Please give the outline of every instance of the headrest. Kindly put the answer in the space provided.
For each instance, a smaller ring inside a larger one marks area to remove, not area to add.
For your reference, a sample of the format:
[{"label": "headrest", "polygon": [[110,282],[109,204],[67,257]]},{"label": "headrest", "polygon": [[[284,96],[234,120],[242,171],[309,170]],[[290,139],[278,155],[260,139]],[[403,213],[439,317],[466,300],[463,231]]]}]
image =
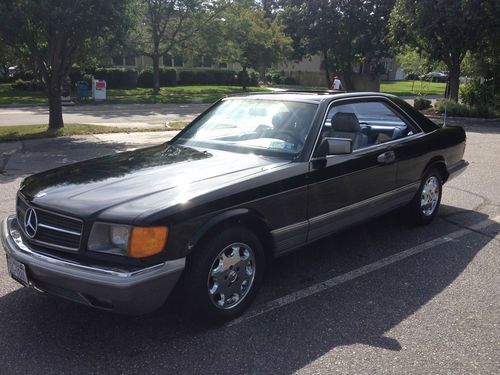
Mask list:
[{"label": "headrest", "polygon": [[357,116],[353,113],[347,113],[339,112],[334,115],[331,121],[333,131],[345,132],[349,132],[354,133],[358,132],[361,130],[359,122]]},{"label": "headrest", "polygon": [[278,112],[273,116],[272,121],[274,128],[278,129],[282,127],[289,115],[289,113],[287,112]]}]

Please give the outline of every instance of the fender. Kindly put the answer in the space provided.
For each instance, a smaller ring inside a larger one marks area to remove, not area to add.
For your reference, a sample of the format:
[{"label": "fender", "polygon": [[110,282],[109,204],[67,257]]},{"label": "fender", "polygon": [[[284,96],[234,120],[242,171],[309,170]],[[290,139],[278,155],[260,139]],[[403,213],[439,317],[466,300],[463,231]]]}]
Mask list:
[{"label": "fender", "polygon": [[[198,229],[191,238],[188,243],[188,249],[191,251],[210,230],[223,223],[230,221],[235,222],[233,221],[245,222],[251,224],[257,224],[259,228],[253,228],[262,234],[266,234],[270,237],[270,229],[264,218],[256,211],[246,208],[236,208],[221,213],[211,218]],[[269,245],[268,242],[263,245]],[[266,233],[262,233],[263,230]],[[267,238],[265,238],[266,242],[267,242]]]},{"label": "fender", "polygon": [[447,167],[444,158],[441,156],[435,156],[428,162],[421,175],[421,178],[425,175],[430,168],[435,167],[439,170],[442,176],[443,182],[443,184],[447,180],[449,175],[447,171]]}]

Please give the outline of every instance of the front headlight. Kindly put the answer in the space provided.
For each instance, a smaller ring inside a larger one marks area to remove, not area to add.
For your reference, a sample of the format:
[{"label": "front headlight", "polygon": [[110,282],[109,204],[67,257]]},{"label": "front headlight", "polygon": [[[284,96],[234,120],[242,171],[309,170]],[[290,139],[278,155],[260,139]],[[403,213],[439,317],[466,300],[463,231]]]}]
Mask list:
[{"label": "front headlight", "polygon": [[88,242],[88,249],[94,251],[117,255],[127,255],[128,251],[128,245],[131,228],[130,226],[101,223],[95,223],[92,228]]},{"label": "front headlight", "polygon": [[103,253],[141,258],[157,254],[163,250],[168,236],[168,227],[139,227],[116,224],[98,223],[94,223],[89,238],[87,246],[89,250]]}]

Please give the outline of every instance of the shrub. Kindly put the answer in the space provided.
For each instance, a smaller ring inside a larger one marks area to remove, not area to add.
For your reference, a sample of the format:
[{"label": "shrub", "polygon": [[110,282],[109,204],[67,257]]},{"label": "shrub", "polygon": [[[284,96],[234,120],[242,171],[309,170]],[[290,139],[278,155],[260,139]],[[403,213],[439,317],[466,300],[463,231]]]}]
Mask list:
[{"label": "shrub", "polygon": [[460,86],[460,97],[463,103],[471,107],[476,108],[478,112],[487,113],[493,110],[495,103],[494,87],[493,86],[492,81],[488,82],[481,83],[477,80]]},{"label": "shrub", "polygon": [[137,87],[146,88],[153,88],[154,80],[153,70],[148,69],[143,71],[138,75],[137,82]]},{"label": "shrub", "polygon": [[247,86],[254,86],[258,85],[258,74],[254,72],[248,73],[248,70],[246,73],[246,77],[245,79],[244,72],[243,70],[237,73],[237,79],[238,85],[239,85],[243,86],[243,80],[246,79],[246,82]]},{"label": "shrub", "polygon": [[34,75],[33,71],[29,70],[24,71],[24,70],[20,71],[17,71],[14,75],[13,77],[14,81],[22,80],[23,81],[30,81],[34,80]]},{"label": "shrub", "polygon": [[84,74],[82,80],[87,82],[88,87],[91,88],[92,86],[92,81],[94,78],[95,77],[91,74]]},{"label": "shrub", "polygon": [[181,71],[179,75],[179,83],[183,85],[192,85],[197,83],[197,76],[195,71]]},{"label": "shrub", "polygon": [[[231,70],[198,70],[196,71],[181,71],[179,74],[179,84],[184,85],[206,85],[210,84],[223,85],[240,85],[241,83],[242,72],[237,73]],[[248,77],[248,83],[255,82],[254,85],[257,81],[256,76],[252,77],[250,74]]]},{"label": "shrub", "polygon": [[162,67],[161,69],[160,67],[160,86],[175,86],[177,83],[177,73],[175,69]]},{"label": "shrub", "polygon": [[284,78],[284,84],[287,85],[297,85],[297,80],[293,77],[289,77],[291,76]]},{"label": "shrub", "polygon": [[271,77],[272,84],[273,83],[278,84],[282,84],[283,82],[283,80],[281,76],[279,75],[281,74],[273,74]]},{"label": "shrub", "polygon": [[446,113],[451,116],[470,116],[471,111],[468,105],[455,102],[454,100],[438,100],[435,105],[436,110],[441,113]]},{"label": "shrub", "polygon": [[470,117],[495,117],[496,114],[493,107],[477,106],[472,107],[468,105],[460,103],[455,102],[450,100],[441,100],[436,103],[435,107],[438,112],[444,113],[446,107],[446,113],[451,116]]},{"label": "shrub", "polygon": [[132,89],[136,88],[137,84],[138,72],[132,69],[112,68],[100,68],[95,70],[95,74],[94,75],[95,79],[102,79],[106,81],[108,89]]},{"label": "shrub", "polygon": [[196,83],[202,85],[211,84],[215,83],[215,81],[213,71],[197,71],[195,77],[196,75]]},{"label": "shrub", "polygon": [[45,85],[41,82],[34,81],[34,80],[30,81],[26,81],[18,79],[11,86],[13,89],[23,91],[42,91],[45,89]]},{"label": "shrub", "polygon": [[224,70],[225,71],[214,71],[214,83],[218,85],[232,85],[236,84],[236,78],[235,80],[236,72],[232,71],[228,71]]},{"label": "shrub", "polygon": [[431,101],[427,99],[420,97],[419,97],[414,100],[414,108],[418,110],[424,110],[432,107],[431,102]]},{"label": "shrub", "polygon": [[79,81],[82,81],[84,78],[84,73],[80,68],[79,66],[75,65],[71,68],[69,75],[72,83],[73,84],[74,84]]}]

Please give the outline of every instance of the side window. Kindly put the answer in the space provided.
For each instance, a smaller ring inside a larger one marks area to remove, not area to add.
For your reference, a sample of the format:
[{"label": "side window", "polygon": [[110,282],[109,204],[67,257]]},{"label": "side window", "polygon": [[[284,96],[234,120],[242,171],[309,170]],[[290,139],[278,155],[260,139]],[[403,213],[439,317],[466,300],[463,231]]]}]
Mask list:
[{"label": "side window", "polygon": [[327,114],[325,124],[323,125],[321,137],[350,138],[353,142],[353,150],[403,138],[414,133],[406,121],[402,119],[399,115],[383,102],[367,101],[332,106]]}]

